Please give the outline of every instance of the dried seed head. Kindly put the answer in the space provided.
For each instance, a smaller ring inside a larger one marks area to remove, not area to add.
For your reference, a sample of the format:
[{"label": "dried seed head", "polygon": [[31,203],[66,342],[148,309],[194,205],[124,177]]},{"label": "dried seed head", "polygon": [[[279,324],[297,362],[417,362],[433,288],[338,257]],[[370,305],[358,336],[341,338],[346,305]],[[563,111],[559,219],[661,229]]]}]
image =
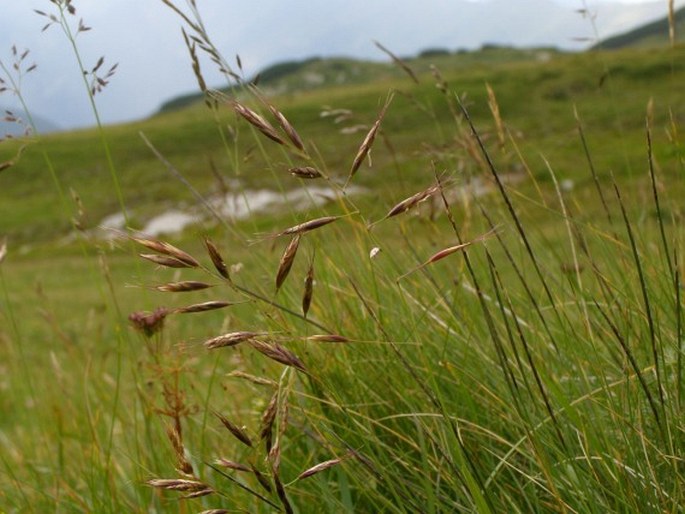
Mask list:
[{"label": "dried seed head", "polygon": [[299,150],[304,153],[307,153],[303,142],[299,135],[292,125],[283,114],[272,105],[268,105],[270,111],[293,145]]},{"label": "dried seed head", "polygon": [[181,497],[181,499],[190,499],[197,498],[209,495],[214,493],[214,490],[209,487],[205,487],[207,488],[201,490],[190,493]]},{"label": "dried seed head", "polygon": [[181,436],[176,428],[172,426],[168,426],[166,431],[175,453],[177,462],[177,470],[181,473],[188,476],[193,476],[194,472],[193,468],[189,461],[186,459],[185,452]]},{"label": "dried seed head", "polygon": [[290,272],[293,263],[298,249],[301,235],[297,233],[292,239],[286,248],[279,262],[276,278],[276,290],[278,291]]},{"label": "dried seed head", "polygon": [[236,113],[240,115],[267,137],[272,140],[280,144],[284,145],[285,141],[280,137],[272,125],[267,122],[263,117],[245,106],[237,102],[233,102],[233,107]]},{"label": "dried seed head", "polygon": [[215,461],[216,465],[235,470],[239,471],[243,471],[250,472],[251,468],[245,465],[223,458],[219,458]]},{"label": "dried seed head", "polygon": [[454,253],[462,251],[474,244],[490,237],[495,233],[498,227],[496,227],[470,241],[446,248],[432,255],[427,261],[397,278],[398,281],[412,273],[421,269],[428,265],[438,261]]},{"label": "dried seed head", "polygon": [[315,168],[308,166],[303,167],[294,167],[289,169],[289,171],[293,176],[304,179],[314,179],[322,177],[322,173]]},{"label": "dried seed head", "polygon": [[232,512],[226,509],[210,509],[201,512],[198,514],[229,514]]},{"label": "dried seed head", "polygon": [[391,95],[387,100],[372,127],[367,134],[364,139],[354,159],[347,182],[345,185],[346,186],[356,173],[369,152],[374,141],[383,119],[393,97]]},{"label": "dried seed head", "polygon": [[306,317],[309,311],[311,304],[313,296],[314,272],[314,260],[312,259],[305,279],[305,283],[302,300],[302,305],[303,315]]},{"label": "dried seed head", "polygon": [[154,286],[154,290],[155,289],[162,292],[188,292],[206,289],[214,286],[207,283],[196,281],[182,281],[180,282],[175,282]]},{"label": "dried seed head", "polygon": [[296,480],[301,480],[326,470],[340,463],[342,459],[337,458],[322,462],[306,470],[299,475]]},{"label": "dried seed head", "polygon": [[341,335],[335,334],[319,334],[317,335],[308,336],[306,339],[310,341],[318,342],[339,343],[346,343],[351,341],[348,338]]},{"label": "dried seed head", "polygon": [[262,416],[260,434],[260,439],[265,440],[267,454],[271,449],[273,430],[273,424],[274,424],[278,408],[278,390],[272,396],[268,405]]},{"label": "dried seed head", "polygon": [[150,261],[161,266],[173,268],[189,268],[193,267],[182,261],[174,257],[169,256],[165,255],[149,254],[139,254],[140,257]]},{"label": "dried seed head", "polygon": [[145,247],[159,253],[173,258],[186,264],[186,267],[196,268],[200,266],[199,262],[189,254],[166,242],[142,238],[133,237],[132,240]]},{"label": "dried seed head", "polygon": [[203,343],[207,349],[215,349],[217,348],[234,346],[240,343],[264,334],[259,332],[239,331],[225,334],[208,340]]},{"label": "dried seed head", "polygon": [[163,328],[165,318],[171,312],[164,307],[160,307],[151,313],[140,311],[134,312],[129,315],[128,319],[135,329],[143,333],[147,338],[152,336]]},{"label": "dried seed head", "polygon": [[273,360],[286,365],[294,367],[301,371],[306,372],[304,365],[298,357],[287,349],[276,343],[270,344],[257,340],[252,340],[248,343],[258,351],[267,357]]},{"label": "dried seed head", "polygon": [[144,482],[148,485],[155,488],[180,491],[193,492],[205,491],[209,488],[208,485],[196,480],[180,479],[151,479]]},{"label": "dried seed head", "polygon": [[219,309],[238,304],[246,302],[237,302],[215,301],[206,302],[195,304],[185,307],[175,309],[174,312],[179,313],[195,313],[202,312]]},{"label": "dried seed head", "polygon": [[209,239],[205,239],[205,245],[207,249],[209,255],[218,273],[227,280],[231,280],[224,260],[215,244]]},{"label": "dried seed head", "polygon": [[2,243],[0,243],[0,263],[2,263],[6,257],[7,253],[7,240],[3,239]]},{"label": "dried seed head", "polygon": [[260,484],[264,489],[270,493],[272,492],[271,485],[265,475],[258,470],[254,465],[251,465],[251,470],[257,479]]},{"label": "dried seed head", "polygon": [[278,383],[270,379],[259,377],[237,370],[231,372],[226,375],[229,377],[242,378],[257,385],[261,385],[273,387],[278,387]]},{"label": "dried seed head", "polygon": [[237,439],[249,447],[253,445],[251,440],[244,429],[234,424],[229,420],[218,412],[213,412],[219,419],[227,430]]},{"label": "dried seed head", "polygon": [[313,219],[288,228],[280,232],[267,235],[261,239],[271,239],[287,235],[291,235],[302,234],[319,228],[329,224],[338,220],[356,213],[356,212],[338,216],[329,216]]}]

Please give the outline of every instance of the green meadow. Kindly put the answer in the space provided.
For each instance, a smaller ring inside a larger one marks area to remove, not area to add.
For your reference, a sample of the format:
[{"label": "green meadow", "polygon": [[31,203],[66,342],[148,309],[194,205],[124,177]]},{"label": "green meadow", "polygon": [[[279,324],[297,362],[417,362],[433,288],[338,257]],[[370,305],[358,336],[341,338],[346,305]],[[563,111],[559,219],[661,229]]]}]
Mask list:
[{"label": "green meadow", "polygon": [[[301,64],[308,72],[359,75],[349,84],[299,88],[304,74],[289,73],[284,91],[268,95],[268,85],[243,84],[133,124],[2,141],[0,194],[0,512],[190,513],[257,512],[636,512],[682,512],[685,502],[683,344],[683,243],[685,46],[664,46],[578,53],[488,48],[469,53],[432,53],[404,61],[414,75],[396,65],[317,60]],[[197,218],[180,232],[141,234],[151,219],[171,211],[190,213]],[[221,198],[246,206],[249,215],[231,215]],[[259,191],[274,194],[272,208],[259,207]],[[107,231],[97,227],[116,214],[122,225]],[[311,180],[290,171],[307,167],[321,175]],[[262,118],[240,115],[246,108]],[[95,101],[107,102],[106,89]]]}]

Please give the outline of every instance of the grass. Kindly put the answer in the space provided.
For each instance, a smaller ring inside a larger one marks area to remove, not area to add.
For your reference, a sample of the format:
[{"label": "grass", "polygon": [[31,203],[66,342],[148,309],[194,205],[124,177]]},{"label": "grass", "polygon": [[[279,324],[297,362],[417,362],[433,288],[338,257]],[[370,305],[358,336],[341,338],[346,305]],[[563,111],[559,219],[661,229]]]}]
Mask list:
[{"label": "grass", "polygon": [[[681,512],[683,503],[682,228],[683,157],[679,142],[680,48],[557,56],[551,62],[502,64],[490,69],[441,70],[449,84],[444,95],[431,74],[418,71],[418,86],[405,77],[269,99],[305,141],[304,156],[256,94],[239,99],[270,122],[285,144],[272,142],[226,104],[214,112],[200,105],[131,125],[103,130],[132,226],[175,203],[197,201],[151,152],[139,132],[207,198],[219,190],[211,165],[244,188],[296,189],[312,182],[290,176],[289,167],[308,165],[321,171],[337,191],[324,206],[262,215],[224,224],[204,223],[162,245],[153,240],[106,242],[69,227],[79,205],[60,206],[42,165],[47,154],[63,190],[76,189],[85,209],[85,228],[121,208],[111,188],[100,133],[86,131],[37,139],[14,166],[2,172],[0,233],[8,235],[8,254],[0,264],[1,460],[0,510],[8,512],[316,512]],[[362,129],[348,136],[320,113],[323,105],[348,108]],[[368,193],[346,196],[342,188],[349,176]],[[477,178],[489,192],[477,197],[461,186]],[[0,163],[15,155],[17,142],[0,145]],[[185,267],[157,266],[136,256],[154,253],[156,261]],[[162,306],[163,328],[149,315]],[[380,115],[390,90],[396,91],[384,115]],[[232,126],[223,139],[216,128]],[[198,281],[215,287],[197,290]]]}]

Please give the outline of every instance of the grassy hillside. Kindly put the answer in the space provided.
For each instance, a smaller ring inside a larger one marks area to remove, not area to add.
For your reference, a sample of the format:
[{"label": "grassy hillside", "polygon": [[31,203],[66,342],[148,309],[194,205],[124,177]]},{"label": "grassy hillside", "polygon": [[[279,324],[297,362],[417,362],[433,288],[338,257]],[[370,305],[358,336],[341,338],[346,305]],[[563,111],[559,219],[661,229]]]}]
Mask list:
[{"label": "grassy hillside", "polygon": [[[653,47],[664,46],[670,44],[669,30],[671,23],[667,17],[660,19],[624,33],[605,39],[593,47],[595,49],[603,49],[608,50],[624,48]],[[680,8],[674,12],[673,23],[675,42],[681,43],[683,40],[683,33],[685,30],[685,8]]]},{"label": "grassy hillside", "polygon": [[[282,145],[268,138],[227,103],[212,110],[199,103],[135,124],[35,138],[13,166],[2,166],[0,182],[0,270],[0,512],[150,513],[309,512],[679,512],[685,499],[683,466],[685,385],[682,306],[684,157],[682,139],[685,47],[506,59],[504,49],[493,49],[493,60],[456,64],[453,55],[427,56],[413,63],[419,83],[394,68],[372,82],[321,85],[268,97],[302,137],[301,150],[258,94],[241,93],[240,101],[265,116]],[[142,228],[153,216],[173,210],[203,214],[196,224],[163,240],[104,239],[92,229],[124,209],[130,229]],[[257,202],[255,191],[306,192],[278,209],[236,220],[207,212],[221,194]],[[0,144],[0,164],[15,159],[23,140]],[[315,167],[324,177],[312,180],[293,177],[290,167]],[[325,62],[311,61],[301,68],[326,75]],[[165,162],[144,143],[142,132]]]},{"label": "grassy hillside", "polygon": [[[398,67],[389,62],[365,61],[347,58],[314,58],[278,63],[264,69],[251,79],[255,83],[268,95],[295,95],[312,90],[354,85],[368,84],[402,78],[404,72]],[[417,73],[428,73],[431,65],[448,70],[463,70],[480,66],[485,67],[507,63],[528,62],[548,59],[559,52],[553,49],[540,48],[536,49],[521,49],[493,46],[486,46],[480,50],[452,52],[444,49],[427,49],[414,57],[401,58]],[[202,95],[197,92],[166,101],[159,110],[163,113],[202,102]],[[240,87],[221,89],[226,93],[232,92],[240,95]],[[379,57],[388,59],[386,55],[379,49]]]}]

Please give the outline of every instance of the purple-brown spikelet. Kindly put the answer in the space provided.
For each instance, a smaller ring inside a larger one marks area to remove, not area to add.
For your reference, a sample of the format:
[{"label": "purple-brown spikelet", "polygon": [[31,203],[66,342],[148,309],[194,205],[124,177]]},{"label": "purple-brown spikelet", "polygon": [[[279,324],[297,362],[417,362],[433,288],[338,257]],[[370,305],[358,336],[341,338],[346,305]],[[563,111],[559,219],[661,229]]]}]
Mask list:
[{"label": "purple-brown spikelet", "polygon": [[350,342],[350,339],[341,335],[335,334],[318,334],[312,335],[305,338],[310,341],[316,342],[337,343],[345,343]]},{"label": "purple-brown spikelet", "polygon": [[208,349],[215,349],[217,348],[234,346],[243,342],[264,334],[259,332],[241,331],[229,333],[207,340],[202,344]]},{"label": "purple-brown spikelet", "polygon": [[191,305],[186,307],[178,308],[173,311],[176,313],[195,313],[202,312],[219,309],[238,304],[247,302],[238,302],[216,301],[208,301],[200,303]]},{"label": "purple-brown spikelet", "polygon": [[306,373],[306,368],[300,359],[293,353],[280,345],[276,343],[271,344],[257,340],[250,340],[249,344],[258,351],[267,357],[275,361],[285,365],[294,367]]},{"label": "purple-brown spikelet", "polygon": [[151,337],[152,336],[163,328],[165,318],[171,311],[163,307],[159,307],[151,313],[147,312],[139,311],[131,313],[128,318],[132,326],[147,337]]},{"label": "purple-brown spikelet", "polygon": [[276,290],[278,291],[288,275],[292,267],[299,245],[301,234],[296,234],[292,239],[286,248],[280,260],[276,276]]},{"label": "purple-brown spikelet", "polygon": [[307,179],[314,179],[319,178],[323,176],[321,172],[315,168],[310,166],[306,166],[302,167],[293,167],[288,170],[290,174],[298,178]]},{"label": "purple-brown spikelet", "polygon": [[237,439],[248,447],[252,447],[253,445],[252,441],[243,428],[239,427],[233,423],[224,416],[218,412],[214,412],[214,413],[228,431]]},{"label": "purple-brown spikelet", "polygon": [[140,257],[144,259],[152,262],[161,266],[173,268],[190,268],[194,267],[183,261],[171,256],[166,255],[150,254],[139,254]]},{"label": "purple-brown spikelet", "polygon": [[390,210],[383,218],[372,224],[368,227],[371,228],[376,224],[384,220],[398,215],[408,211],[421,203],[440,190],[439,185],[434,185],[407,198],[398,203],[393,207]]},{"label": "purple-brown spikelet", "polygon": [[189,292],[201,290],[213,287],[212,285],[204,282],[196,281],[182,281],[180,282],[173,282],[154,286],[154,289],[161,292]]},{"label": "purple-brown spikelet", "polygon": [[303,293],[302,302],[302,307],[303,315],[306,317],[310,309],[313,296],[314,272],[314,261],[312,258],[305,280],[304,289]]},{"label": "purple-brown spikelet", "polygon": [[[189,254],[166,242],[143,238],[132,237],[132,240],[141,245],[147,248],[165,256],[171,257],[185,264],[186,267],[196,268],[200,266],[199,262]],[[140,256],[152,260],[149,255],[142,255]],[[173,267],[180,267],[178,266],[170,266]]]},{"label": "purple-brown spikelet", "polygon": [[247,107],[237,102],[233,102],[233,108],[235,112],[241,116],[268,138],[284,146],[285,141],[280,137],[272,125],[267,122],[263,117]]},{"label": "purple-brown spikelet", "polygon": [[144,483],[152,487],[167,490],[173,490],[193,493],[207,490],[209,486],[202,482],[196,480],[182,479],[161,479],[157,478],[148,480]]},{"label": "purple-brown spikelet", "polygon": [[445,248],[434,254],[427,260],[423,263],[397,278],[397,282],[410,274],[457,252],[461,252],[470,246],[476,243],[484,240],[493,235],[497,228],[496,227],[470,241]]},{"label": "purple-brown spikelet", "polygon": [[261,240],[272,239],[288,235],[293,235],[302,234],[319,228],[334,222],[340,219],[355,213],[336,216],[327,216],[310,220],[288,228],[280,232],[266,235],[261,238]]},{"label": "purple-brown spikelet", "polygon": [[295,148],[306,154],[306,151],[304,143],[295,129],[285,116],[272,105],[268,103],[268,107],[270,111]]},{"label": "purple-brown spikelet", "polygon": [[237,462],[222,458],[218,458],[215,462],[216,465],[230,469],[238,471],[250,472],[251,468],[245,465],[241,464]]},{"label": "purple-brown spikelet", "polygon": [[230,280],[229,273],[226,264],[217,247],[210,239],[205,239],[205,245],[211,260],[215,268],[220,275],[225,279]]},{"label": "purple-brown spikelet", "polygon": [[272,488],[270,483],[266,476],[253,465],[251,465],[251,470],[257,480],[260,484],[266,491],[270,493],[272,492]]},{"label": "purple-brown spikelet", "polygon": [[362,163],[369,153],[387,110],[393,97],[391,95],[386,102],[373,125],[365,137],[354,159],[345,187],[356,174]]},{"label": "purple-brown spikelet", "polygon": [[322,462],[306,470],[299,475],[296,480],[301,480],[326,470],[340,463],[343,459],[337,458]]}]

